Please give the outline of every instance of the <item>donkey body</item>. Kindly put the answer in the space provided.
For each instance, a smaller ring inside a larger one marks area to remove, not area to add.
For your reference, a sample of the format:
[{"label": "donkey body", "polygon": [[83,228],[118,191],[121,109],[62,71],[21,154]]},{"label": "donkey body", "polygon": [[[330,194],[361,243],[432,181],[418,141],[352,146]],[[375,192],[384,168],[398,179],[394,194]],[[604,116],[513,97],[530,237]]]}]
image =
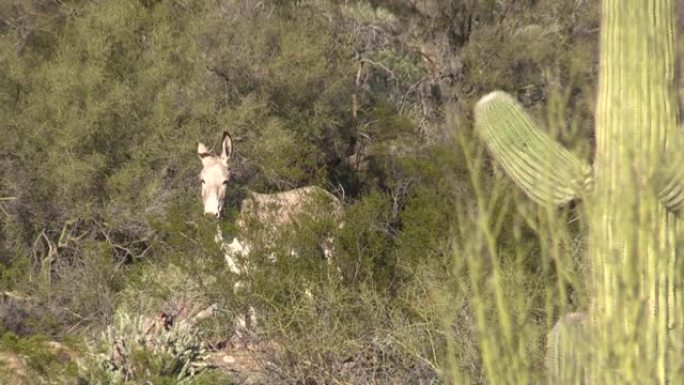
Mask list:
[{"label": "donkey body", "polygon": [[[249,192],[243,201],[235,222],[237,229],[236,235],[230,243],[225,244],[226,259],[233,272],[238,272],[239,268],[234,259],[246,256],[256,248],[266,251],[273,248],[281,240],[292,237],[297,231],[308,231],[307,227],[302,225],[308,222],[318,222],[326,220],[339,224],[342,216],[342,205],[335,196],[323,189],[315,186],[308,186],[287,191],[269,194],[264,194]],[[329,264],[333,255],[332,240],[328,235],[320,244],[321,250]],[[295,255],[297,251],[291,250],[290,254]]]},{"label": "donkey body", "polygon": [[[248,277],[251,268],[250,255],[256,251],[265,252],[273,262],[278,251],[274,249],[280,241],[289,239],[301,231],[310,231],[306,224],[324,221],[332,221],[337,227],[341,227],[342,204],[335,196],[320,187],[307,186],[287,191],[269,194],[249,192],[240,204],[240,209],[234,220],[235,230],[232,239],[226,239],[219,229],[216,239],[220,242],[225,254],[226,262],[231,271],[238,276],[234,289],[237,290],[244,285],[244,278]],[[197,153],[204,167],[200,173],[202,201],[205,215],[211,215],[220,218],[224,210],[224,203],[231,176],[230,161],[233,150],[233,141],[228,133],[224,132],[221,144],[221,152],[215,155],[202,143],[198,144]],[[328,234],[321,237],[319,246],[323,255],[330,264],[334,255],[332,237]],[[236,330],[238,336],[247,326],[244,318],[238,316]],[[255,323],[255,310],[250,308],[249,313],[252,323]],[[297,255],[297,250],[289,249],[289,255]]]}]

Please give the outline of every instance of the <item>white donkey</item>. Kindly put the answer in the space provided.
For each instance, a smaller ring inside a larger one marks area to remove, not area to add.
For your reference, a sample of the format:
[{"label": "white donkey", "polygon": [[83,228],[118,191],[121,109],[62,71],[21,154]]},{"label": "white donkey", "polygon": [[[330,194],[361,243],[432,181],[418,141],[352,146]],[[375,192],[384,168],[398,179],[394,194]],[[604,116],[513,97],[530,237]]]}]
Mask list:
[{"label": "white donkey", "polygon": [[[249,253],[256,249],[267,250],[272,247],[276,241],[282,239],[298,229],[307,229],[297,225],[303,221],[331,220],[340,227],[342,214],[342,203],[333,195],[320,187],[308,186],[292,190],[271,194],[248,193],[246,198],[241,202],[240,209],[235,222],[237,234],[230,243],[225,243],[219,227],[217,241],[222,243],[227,264],[234,274],[244,277],[249,273]],[[216,155],[202,143],[198,144],[197,153],[201,160],[203,168],[200,173],[201,185],[201,193],[205,214],[220,218],[224,208],[224,202],[230,181],[230,160],[233,153],[233,142],[229,133],[223,132],[220,154]],[[331,263],[333,255],[332,237],[328,236],[320,243],[321,250],[327,261]],[[240,335],[247,325],[243,317],[237,317],[236,333]],[[250,308],[250,322],[255,323],[254,309]],[[238,280],[235,289],[240,287],[242,281]],[[296,255],[296,250],[292,250],[289,254]],[[271,258],[276,258],[272,253]]]}]

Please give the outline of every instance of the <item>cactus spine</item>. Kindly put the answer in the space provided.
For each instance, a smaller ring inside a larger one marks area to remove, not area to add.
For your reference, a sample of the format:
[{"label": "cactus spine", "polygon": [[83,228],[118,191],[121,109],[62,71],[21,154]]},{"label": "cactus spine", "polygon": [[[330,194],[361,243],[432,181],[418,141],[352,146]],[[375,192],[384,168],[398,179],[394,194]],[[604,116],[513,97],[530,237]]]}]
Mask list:
[{"label": "cactus spine", "polygon": [[682,294],[684,279],[681,257],[676,254],[683,239],[675,212],[684,206],[684,168],[677,144],[677,107],[674,90],[675,40],[675,0],[604,0],[602,4],[600,45],[600,71],[596,115],[596,155],[593,166],[593,183],[587,183],[588,173],[582,163],[536,129],[517,102],[499,91],[481,98],[475,109],[475,127],[493,156],[520,187],[535,201],[542,204],[562,204],[578,195],[583,196],[589,225],[590,261],[589,358],[584,364],[591,384],[643,383],[648,384],[666,384],[683,383],[682,351],[684,347],[683,321],[684,305]]}]

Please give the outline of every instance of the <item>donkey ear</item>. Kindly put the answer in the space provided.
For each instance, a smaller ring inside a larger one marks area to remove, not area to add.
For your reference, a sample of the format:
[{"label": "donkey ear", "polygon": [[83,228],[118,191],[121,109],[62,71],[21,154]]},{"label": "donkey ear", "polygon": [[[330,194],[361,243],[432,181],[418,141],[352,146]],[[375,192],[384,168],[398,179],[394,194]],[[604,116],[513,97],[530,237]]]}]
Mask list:
[{"label": "donkey ear", "polygon": [[202,143],[198,143],[197,148],[197,154],[200,159],[204,164],[205,159],[207,159],[212,155],[209,149]]},{"label": "donkey ear", "polygon": [[233,152],[233,142],[231,137],[228,132],[224,131],[221,143],[221,151],[220,158],[223,163],[227,166],[228,161],[231,157]]}]

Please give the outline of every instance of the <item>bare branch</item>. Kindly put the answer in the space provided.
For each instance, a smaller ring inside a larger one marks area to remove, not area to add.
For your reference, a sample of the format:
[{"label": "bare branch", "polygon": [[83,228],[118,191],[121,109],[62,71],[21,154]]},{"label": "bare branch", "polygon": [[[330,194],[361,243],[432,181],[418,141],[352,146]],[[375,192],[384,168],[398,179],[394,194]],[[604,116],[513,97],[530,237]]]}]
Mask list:
[{"label": "bare branch", "polygon": [[357,94],[361,89],[362,82],[361,79],[364,63],[361,59],[358,64],[357,74],[355,80],[355,90],[352,96],[352,121],[356,124],[358,115],[357,113],[358,109],[358,103]]},{"label": "bare branch", "polygon": [[365,63],[367,63],[380,68],[382,69],[390,75],[390,79],[394,80],[398,83],[398,79],[393,71],[383,64],[378,62],[373,61],[369,59],[360,59],[360,62]]}]

